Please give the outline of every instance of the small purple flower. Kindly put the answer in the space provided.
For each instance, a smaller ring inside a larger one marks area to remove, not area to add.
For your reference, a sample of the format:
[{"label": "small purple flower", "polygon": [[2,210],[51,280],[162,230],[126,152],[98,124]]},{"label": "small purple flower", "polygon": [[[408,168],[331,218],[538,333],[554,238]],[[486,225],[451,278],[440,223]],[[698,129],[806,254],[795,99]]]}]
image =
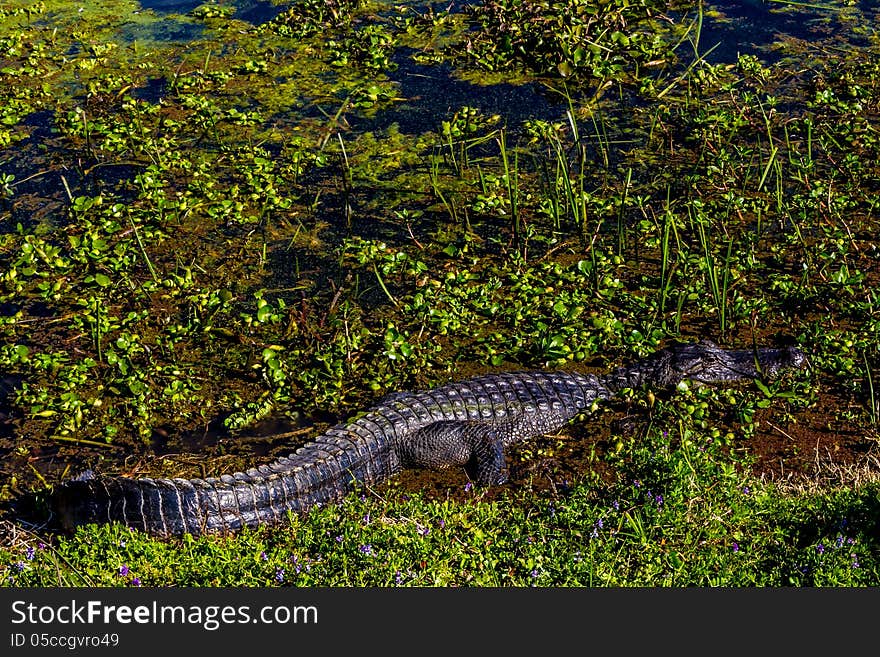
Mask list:
[{"label": "small purple flower", "polygon": [[535,579],[536,578],[539,576],[539,573],[537,569],[533,569],[530,573],[531,578]]},{"label": "small purple flower", "polygon": [[825,546],[821,543],[816,546],[816,550],[819,555],[824,554],[825,550]]},{"label": "small purple flower", "polygon": [[343,536],[341,535],[337,535],[335,538],[336,542],[341,543],[343,540]]},{"label": "small purple flower", "polygon": [[732,545],[732,551],[734,552],[738,552],[740,549],[738,542],[734,541]]},{"label": "small purple flower", "polygon": [[275,577],[275,581],[279,583],[280,583],[284,582],[285,574],[285,570],[282,568],[277,568],[276,570]]},{"label": "small purple flower", "polygon": [[468,481],[466,483],[464,488],[465,492],[469,492],[472,490],[473,486],[472,482]]},{"label": "small purple flower", "polygon": [[748,486],[744,486],[742,490],[743,494],[745,495],[749,495],[750,493],[750,487]]},{"label": "small purple flower", "polygon": [[426,526],[423,526],[419,527],[418,532],[421,536],[426,536],[430,533],[430,529]]},{"label": "small purple flower", "polygon": [[398,585],[402,584],[403,580],[403,578],[402,574],[398,569],[395,574],[394,581],[396,585]]},{"label": "small purple flower", "polygon": [[26,566],[24,562],[22,561],[18,561],[12,565],[13,570],[20,573],[24,570]]},{"label": "small purple flower", "polygon": [[446,528],[445,527],[445,520],[441,519],[438,521],[438,525],[440,529]]},{"label": "small purple flower", "polygon": [[614,500],[616,501],[613,501],[612,506],[615,511],[618,511],[620,507],[619,501],[618,500]]},{"label": "small purple flower", "polygon": [[372,556],[373,552],[372,550],[372,546],[369,544],[364,544],[359,546],[359,551],[364,554],[368,556]]},{"label": "small purple flower", "polygon": [[656,501],[657,506],[662,506],[663,502],[663,497],[661,494],[657,494],[655,498],[655,503]]},{"label": "small purple flower", "polygon": [[598,529],[602,529],[604,526],[603,520],[600,517],[596,522],[595,524]]},{"label": "small purple flower", "polygon": [[842,546],[844,542],[844,538],[842,535],[838,535],[836,542],[836,544],[838,548]]},{"label": "small purple flower", "polygon": [[141,581],[139,577],[136,576],[131,579],[130,584],[132,586],[136,587],[140,587],[141,585]]},{"label": "small purple flower", "polygon": [[851,554],[852,560],[852,568],[860,568],[860,566],[857,555],[854,553]]},{"label": "small purple flower", "polygon": [[298,560],[297,555],[291,555],[290,560],[293,565],[295,573],[298,574],[302,571],[302,567]]},{"label": "small purple flower", "polygon": [[268,559],[268,557],[265,551],[261,551],[260,555],[259,556],[262,561],[267,561]]},{"label": "small purple flower", "polygon": [[46,549],[47,545],[45,543],[41,542],[38,543],[38,548],[39,550],[43,550]]},{"label": "small purple flower", "polygon": [[128,575],[130,571],[128,566],[124,564],[118,568],[118,573],[120,576],[124,577]]},{"label": "small purple flower", "polygon": [[27,560],[33,560],[33,559],[35,555],[35,550],[33,547],[29,546],[26,550],[26,556]]},{"label": "small purple flower", "polygon": [[370,515],[368,512],[363,518],[363,523],[365,524],[369,524],[370,522]]}]

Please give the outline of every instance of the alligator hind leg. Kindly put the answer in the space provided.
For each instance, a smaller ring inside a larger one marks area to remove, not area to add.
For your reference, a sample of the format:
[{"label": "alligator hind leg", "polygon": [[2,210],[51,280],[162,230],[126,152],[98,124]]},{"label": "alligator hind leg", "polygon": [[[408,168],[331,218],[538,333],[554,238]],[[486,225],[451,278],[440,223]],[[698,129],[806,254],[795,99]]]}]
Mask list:
[{"label": "alligator hind leg", "polygon": [[508,473],[503,445],[503,442],[494,429],[484,426],[482,431],[474,431],[471,437],[471,445],[472,451],[471,458],[465,466],[468,476],[482,486],[500,485],[506,482],[508,478]]},{"label": "alligator hind leg", "polygon": [[398,448],[403,465],[409,467],[442,468],[452,466],[464,466],[470,477],[480,485],[494,485],[504,483],[507,479],[503,442],[495,427],[481,422],[465,421],[437,421],[408,436]]}]

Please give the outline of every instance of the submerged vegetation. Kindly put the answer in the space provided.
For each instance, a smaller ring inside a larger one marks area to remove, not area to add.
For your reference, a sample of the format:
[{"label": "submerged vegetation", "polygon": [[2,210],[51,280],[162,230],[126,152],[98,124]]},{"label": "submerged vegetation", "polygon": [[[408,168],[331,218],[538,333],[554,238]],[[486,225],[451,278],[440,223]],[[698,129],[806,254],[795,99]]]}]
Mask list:
[{"label": "submerged vegetation", "polygon": [[0,574],[11,585],[446,585],[875,584],[880,573],[878,471],[880,330],[880,42],[876,10],[836,4],[822,9],[768,3],[760,20],[777,21],[780,36],[739,54],[727,44],[739,14],[691,0],[610,2],[505,0],[452,4],[306,0],[280,4],[261,21],[243,21],[232,4],[205,4],[187,13],[160,15],[125,0],[90,3],[0,1],[0,453],[0,499],[43,490],[85,469],[134,475],[201,476],[229,472],[290,451],[294,442],[396,390],[423,388],[492,368],[606,369],[655,351],[670,340],[709,338],[724,346],[799,344],[809,355],[811,368],[776,381],[725,389],[637,390],[565,432],[516,449],[512,483],[505,490],[473,491],[460,474],[414,475],[273,529],[161,543],[118,527],[85,527],[69,538],[5,515]]}]

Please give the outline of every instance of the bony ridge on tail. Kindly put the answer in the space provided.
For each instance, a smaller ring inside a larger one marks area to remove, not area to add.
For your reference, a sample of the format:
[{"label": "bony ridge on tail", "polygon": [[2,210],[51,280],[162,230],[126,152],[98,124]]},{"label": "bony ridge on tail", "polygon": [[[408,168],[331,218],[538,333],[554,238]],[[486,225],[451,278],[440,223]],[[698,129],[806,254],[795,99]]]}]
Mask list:
[{"label": "bony ridge on tail", "polygon": [[805,367],[805,354],[797,347],[724,350],[710,342],[674,344],[646,358],[602,376],[569,372],[527,371],[488,374],[423,391],[391,394],[354,420],[334,426],[288,456],[246,471],[203,479],[181,479],[83,476],[63,483],[52,493],[53,504],[64,529],[91,522],[117,522],[159,536],[228,532],[283,520],[289,512],[300,513],[315,505],[339,500],[357,487],[381,482],[405,468],[463,466],[477,483],[490,486],[506,480],[505,451],[510,445],[559,429],[576,416],[625,388],[651,387],[668,388],[687,380],[708,384],[772,377],[784,370]]}]

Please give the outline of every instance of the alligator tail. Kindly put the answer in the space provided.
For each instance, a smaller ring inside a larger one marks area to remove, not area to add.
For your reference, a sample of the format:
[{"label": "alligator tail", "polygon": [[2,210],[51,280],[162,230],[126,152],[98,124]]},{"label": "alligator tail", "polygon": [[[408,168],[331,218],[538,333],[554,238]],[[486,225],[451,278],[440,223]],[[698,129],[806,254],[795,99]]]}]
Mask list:
[{"label": "alligator tail", "polygon": [[284,521],[290,513],[303,512],[316,505],[338,500],[356,488],[359,482],[369,483],[377,479],[377,461],[353,463],[350,453],[329,454],[323,451],[317,458],[314,449],[306,449],[291,456],[248,471],[206,479],[103,477],[84,477],[66,482],[53,493],[53,505],[62,527],[69,532],[80,524],[118,522],[153,535],[167,537],[185,534],[231,533],[246,527],[269,525]]}]

